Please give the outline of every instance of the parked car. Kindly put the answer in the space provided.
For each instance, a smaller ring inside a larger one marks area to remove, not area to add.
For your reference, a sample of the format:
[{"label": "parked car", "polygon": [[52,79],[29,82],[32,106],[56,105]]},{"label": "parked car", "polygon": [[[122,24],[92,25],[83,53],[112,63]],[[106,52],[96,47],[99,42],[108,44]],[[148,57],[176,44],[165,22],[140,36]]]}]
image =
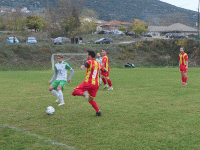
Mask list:
[{"label": "parked car", "polygon": [[108,30],[102,30],[97,33],[99,34],[113,34],[113,32]]},{"label": "parked car", "polygon": [[28,37],[26,41],[27,44],[37,44],[37,39],[36,41],[35,37]]},{"label": "parked car", "polygon": [[121,31],[115,30],[117,31],[114,31],[113,35],[126,35]]},{"label": "parked car", "polygon": [[149,33],[145,33],[144,36],[145,37],[151,37],[153,36]]},{"label": "parked car", "polygon": [[171,38],[184,38],[185,36],[183,34],[179,33],[173,33],[168,36]]},{"label": "parked car", "polygon": [[11,44],[15,43],[19,43],[19,40],[15,37],[8,37],[8,40],[7,38],[6,42]]},{"label": "parked car", "polygon": [[61,37],[57,37],[59,38],[55,38],[54,41],[54,45],[62,45],[63,43],[63,38]]},{"label": "parked car", "polygon": [[125,35],[130,36],[135,36],[135,33],[130,31],[128,32],[126,32]]},{"label": "parked car", "polygon": [[173,33],[168,33],[164,36],[167,38],[169,38],[169,36]]},{"label": "parked car", "polygon": [[96,44],[109,44],[113,43],[113,40],[109,38],[102,38],[94,42]]}]

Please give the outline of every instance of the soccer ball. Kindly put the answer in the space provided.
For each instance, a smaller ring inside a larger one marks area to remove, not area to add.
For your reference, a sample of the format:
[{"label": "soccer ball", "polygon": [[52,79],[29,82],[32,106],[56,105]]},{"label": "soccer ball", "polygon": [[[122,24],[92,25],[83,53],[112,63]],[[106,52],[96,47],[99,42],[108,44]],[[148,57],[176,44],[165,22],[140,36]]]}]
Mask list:
[{"label": "soccer ball", "polygon": [[46,112],[48,115],[52,115],[55,111],[55,109],[51,106],[49,106],[46,108]]}]

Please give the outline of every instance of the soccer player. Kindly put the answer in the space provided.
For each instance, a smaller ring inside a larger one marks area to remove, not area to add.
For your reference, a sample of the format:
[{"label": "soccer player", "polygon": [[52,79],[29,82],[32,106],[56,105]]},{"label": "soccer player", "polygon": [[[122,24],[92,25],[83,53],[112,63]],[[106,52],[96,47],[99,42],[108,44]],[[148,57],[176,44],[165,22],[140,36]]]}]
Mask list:
[{"label": "soccer player", "polygon": [[[58,106],[64,105],[65,104],[64,101],[63,95],[62,90],[63,92],[67,79],[67,70],[71,71],[70,78],[69,76],[68,83],[70,83],[72,78],[74,74],[74,70],[68,65],[69,64],[63,61],[63,55],[61,54],[59,54],[57,55],[58,63],[55,64],[55,72],[52,78],[49,82],[49,84],[51,84],[50,88],[49,86],[49,91],[56,96],[57,96],[57,98],[56,102],[59,102],[60,100],[60,104]],[[52,81],[56,78],[56,79],[52,84]],[[56,77],[57,76],[57,79]]]},{"label": "soccer player", "polygon": [[180,49],[181,54],[180,52],[179,57],[179,63],[180,69],[182,80],[182,85],[187,85],[187,75],[186,75],[188,68],[188,55],[184,52],[184,48],[182,46]]},{"label": "soccer player", "polygon": [[[113,90],[112,84],[110,79],[109,78],[109,60],[107,54],[106,56],[106,51],[104,48],[102,51],[103,58],[102,59],[102,67],[106,69],[108,71],[104,72],[101,72],[101,76],[100,76],[104,84],[104,88],[105,90],[108,86],[108,85],[111,87],[107,90]],[[107,86],[106,79],[108,83],[108,84]]]},{"label": "soccer player", "polygon": [[[102,58],[100,54],[101,53],[97,53],[97,57],[96,59],[102,66]],[[100,84],[101,86],[102,79],[100,78],[101,70],[99,72]]]},{"label": "soccer player", "polygon": [[86,68],[86,73],[85,80],[73,90],[72,95],[75,96],[82,96],[88,99],[89,102],[96,111],[96,116],[101,116],[101,112],[99,108],[98,107],[97,103],[93,100],[96,96],[96,94],[99,88],[99,70],[102,69],[103,71],[103,67],[96,61],[95,56],[95,52],[93,51],[88,51],[87,54],[87,60],[84,65],[81,66],[81,68],[82,70]]}]

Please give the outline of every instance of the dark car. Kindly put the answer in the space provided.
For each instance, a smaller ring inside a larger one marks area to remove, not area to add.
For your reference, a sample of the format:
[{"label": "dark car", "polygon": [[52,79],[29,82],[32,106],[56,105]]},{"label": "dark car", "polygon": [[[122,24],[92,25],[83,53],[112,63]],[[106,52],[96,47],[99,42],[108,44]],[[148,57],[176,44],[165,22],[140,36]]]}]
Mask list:
[{"label": "dark car", "polygon": [[130,31],[128,32],[126,32],[125,35],[130,36],[135,36],[135,33]]},{"label": "dark car", "polygon": [[97,33],[99,34],[113,34],[113,32],[108,30],[102,30]]},{"label": "dark car", "polygon": [[164,36],[167,38],[169,38],[172,33],[168,33]]},{"label": "dark car", "polygon": [[183,34],[179,33],[173,33],[168,36],[171,38],[184,38],[185,36]]},{"label": "dark car", "polygon": [[113,40],[109,38],[102,38],[94,42],[96,44],[109,44],[113,43]]},{"label": "dark car", "polygon": [[145,36],[143,37],[151,37],[153,36],[149,33],[147,33],[143,35]]}]

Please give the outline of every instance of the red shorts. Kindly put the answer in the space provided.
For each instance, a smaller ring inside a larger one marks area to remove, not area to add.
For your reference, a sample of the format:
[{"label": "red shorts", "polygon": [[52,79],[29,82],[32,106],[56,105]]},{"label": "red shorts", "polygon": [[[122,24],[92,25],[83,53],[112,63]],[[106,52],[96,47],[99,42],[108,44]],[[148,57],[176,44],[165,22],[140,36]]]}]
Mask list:
[{"label": "red shorts", "polygon": [[180,72],[187,73],[186,65],[180,65]]},{"label": "red shorts", "polygon": [[101,75],[102,75],[106,78],[110,77],[109,76],[109,72],[110,71],[106,72],[101,71]]},{"label": "red shorts", "polygon": [[84,81],[73,90],[81,90],[82,92],[87,91],[88,91],[89,95],[93,98],[97,97],[96,96],[97,90],[98,92],[99,86],[98,85],[94,85]]}]

